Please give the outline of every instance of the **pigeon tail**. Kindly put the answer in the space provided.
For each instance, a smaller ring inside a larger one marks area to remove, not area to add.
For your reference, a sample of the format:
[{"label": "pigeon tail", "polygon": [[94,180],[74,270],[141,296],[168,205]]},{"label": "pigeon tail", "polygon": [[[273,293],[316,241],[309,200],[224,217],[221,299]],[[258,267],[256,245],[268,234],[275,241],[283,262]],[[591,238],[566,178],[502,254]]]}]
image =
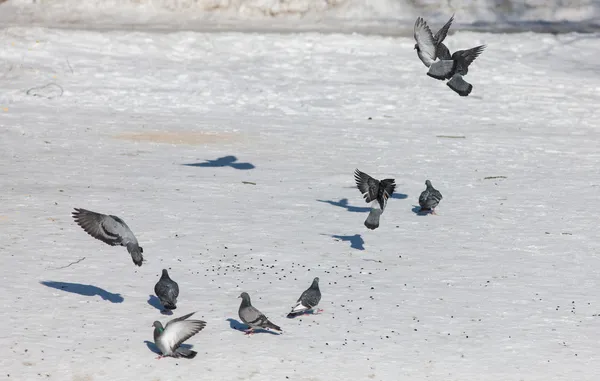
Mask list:
[{"label": "pigeon tail", "polygon": [[452,60],[440,60],[433,63],[430,67],[427,75],[431,77],[439,80],[443,80],[451,78],[454,73],[456,69],[456,61]]},{"label": "pigeon tail", "polygon": [[197,352],[190,349],[179,347],[174,352],[174,357],[179,358],[183,357],[184,358],[190,359],[194,358],[197,354]]},{"label": "pigeon tail", "polygon": [[143,266],[142,265],[144,259],[142,254],[143,252],[143,248],[134,243],[130,243],[128,244],[127,245],[127,249],[130,254],[135,265],[139,266]]},{"label": "pigeon tail", "polygon": [[380,217],[383,212],[381,209],[377,208],[372,208],[367,218],[364,223],[365,226],[369,229],[374,230],[378,228],[379,227],[379,223]]},{"label": "pigeon tail", "polygon": [[264,326],[266,328],[274,329],[274,330],[282,332],[280,331],[282,331],[280,327],[271,322],[267,320],[267,321]]},{"label": "pigeon tail", "polygon": [[455,74],[451,79],[451,80],[447,82],[447,86],[457,93],[461,96],[467,96],[471,93],[473,86],[464,80],[460,74]]}]

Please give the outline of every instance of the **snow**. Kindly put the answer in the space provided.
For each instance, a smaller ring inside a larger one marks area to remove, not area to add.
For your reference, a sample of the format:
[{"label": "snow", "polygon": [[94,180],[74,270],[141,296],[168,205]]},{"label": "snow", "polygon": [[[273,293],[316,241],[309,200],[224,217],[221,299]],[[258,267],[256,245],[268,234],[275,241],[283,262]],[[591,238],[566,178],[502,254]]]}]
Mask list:
[{"label": "snow", "polygon": [[[2,29],[0,44],[0,176],[2,183],[0,297],[5,328],[0,335],[2,376],[10,380],[345,380],[594,380],[600,372],[598,342],[600,257],[597,230],[600,80],[597,74],[598,34],[485,34],[459,31],[447,38],[451,51],[486,43],[489,47],[473,64],[466,79],[475,86],[471,96],[461,99],[442,82],[430,79],[414,51],[412,38],[333,34],[283,34],[102,31],[13,27]],[[167,268],[182,290],[174,317],[193,311],[208,327],[187,342],[200,352],[194,360],[157,359],[151,348],[153,320],[166,321],[150,296],[163,268]],[[89,237],[69,216],[75,206],[122,217],[137,235],[148,262],[135,268],[125,248],[111,247]],[[395,177],[398,193],[389,201],[378,230],[371,231],[362,226],[369,208],[352,182],[355,167],[378,178]],[[249,338],[240,333],[237,313],[241,291],[249,292],[254,305],[285,331],[282,335],[257,334]],[[323,313],[290,320],[284,317],[315,276],[320,277]],[[413,211],[427,178],[444,194],[435,216],[419,216]]]}]

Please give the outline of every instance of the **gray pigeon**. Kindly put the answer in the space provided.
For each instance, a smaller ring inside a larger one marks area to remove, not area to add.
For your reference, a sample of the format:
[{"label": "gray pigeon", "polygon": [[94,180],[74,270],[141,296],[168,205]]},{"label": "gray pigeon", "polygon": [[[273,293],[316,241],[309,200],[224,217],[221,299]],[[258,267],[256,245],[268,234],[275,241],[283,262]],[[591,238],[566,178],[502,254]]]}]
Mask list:
[{"label": "gray pigeon", "polygon": [[170,278],[168,273],[166,269],[162,269],[162,274],[160,280],[156,284],[154,288],[154,292],[159,299],[161,304],[164,306],[165,310],[172,310],[176,309],[177,298],[179,294],[178,284]]},{"label": "gray pigeon", "polygon": [[[289,319],[302,314],[313,309],[317,306],[321,299],[321,293],[319,287],[319,278],[315,277],[310,287],[302,293],[296,304],[291,311],[287,316]],[[321,312],[324,310],[318,309],[317,313]]]},{"label": "gray pigeon", "polygon": [[487,45],[482,45],[466,50],[460,50],[453,53],[450,59],[443,59],[431,64],[427,75],[431,77],[440,80],[451,79],[446,83],[450,88],[462,96],[468,96],[472,90],[472,85],[465,81],[463,78],[468,72],[469,65],[482,53],[486,46]]},{"label": "gray pigeon", "polygon": [[388,198],[393,194],[396,185],[394,179],[386,179],[379,181],[355,168],[354,177],[358,188],[367,203],[372,202],[370,213],[364,223],[367,228],[373,230],[379,227],[379,223],[380,217],[386,206]]},{"label": "gray pigeon", "polygon": [[125,222],[119,217],[112,215],[107,215],[79,208],[75,208],[75,212],[72,212],[73,217],[78,225],[82,227],[89,235],[112,246],[120,245],[125,246],[130,254],[135,265],[141,266],[143,261],[143,248],[139,246],[137,239]]},{"label": "gray pigeon", "polygon": [[434,36],[429,27],[422,17],[417,18],[414,27],[414,37],[417,42],[414,47],[420,59],[426,67],[430,67],[436,59],[446,60],[450,60],[451,58],[448,48],[443,43],[444,40],[454,19],[454,14],[449,20]]},{"label": "gray pigeon", "polygon": [[435,214],[434,208],[437,206],[442,199],[442,195],[439,191],[434,188],[429,180],[426,180],[425,185],[426,183],[426,189],[421,194],[419,198],[419,204],[421,208],[420,212],[430,212],[433,214]]},{"label": "gray pigeon", "polygon": [[189,349],[180,347],[181,344],[199,332],[206,326],[206,322],[199,320],[185,320],[196,312],[193,312],[181,317],[169,321],[164,328],[159,320],[153,323],[154,331],[154,341],[156,345],[162,353],[157,359],[168,356],[178,358],[182,357],[190,359],[195,357],[197,352]]},{"label": "gray pigeon", "polygon": [[249,294],[245,292],[240,294],[239,298],[242,298],[238,313],[240,318],[249,328],[245,331],[247,335],[254,333],[254,328],[273,329],[281,332],[281,328],[269,321],[267,317],[259,311],[259,310],[252,306]]}]

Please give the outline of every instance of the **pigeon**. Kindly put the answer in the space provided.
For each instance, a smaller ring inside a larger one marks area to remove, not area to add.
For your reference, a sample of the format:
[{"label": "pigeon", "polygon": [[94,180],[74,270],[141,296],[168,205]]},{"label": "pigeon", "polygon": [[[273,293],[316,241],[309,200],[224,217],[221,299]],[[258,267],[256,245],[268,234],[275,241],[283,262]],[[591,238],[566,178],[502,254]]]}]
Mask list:
[{"label": "pigeon", "polygon": [[[288,318],[292,318],[299,315],[311,310],[319,304],[321,297],[321,293],[319,287],[319,278],[315,277],[310,287],[302,293],[296,304],[291,311],[287,316]],[[322,310],[318,308],[317,313],[322,312]]]},{"label": "pigeon", "polygon": [[430,212],[433,214],[435,214],[434,208],[437,206],[442,199],[442,195],[439,191],[434,188],[428,179],[425,183],[427,188],[421,194],[419,198],[420,212]]},{"label": "pigeon", "polygon": [[472,85],[465,81],[463,78],[468,72],[468,67],[483,51],[486,47],[486,45],[482,45],[466,50],[460,50],[453,53],[450,59],[443,59],[436,62],[432,63],[427,74],[430,77],[440,80],[451,79],[446,83],[450,88],[461,96],[468,96],[472,90]]},{"label": "pigeon", "polygon": [[245,292],[240,294],[239,298],[242,298],[238,313],[240,318],[249,328],[245,331],[247,335],[253,334],[255,328],[272,329],[282,332],[281,328],[269,321],[267,317],[259,311],[259,310],[252,306],[249,294]]},{"label": "pigeon", "polygon": [[71,212],[76,223],[84,229],[91,236],[112,246],[120,245],[125,246],[130,254],[135,265],[141,266],[144,259],[142,254],[144,249],[138,245],[138,241],[133,233],[124,221],[119,217],[112,215],[107,215],[79,208],[75,208],[75,212]]},{"label": "pigeon", "polygon": [[156,358],[159,359],[168,356],[178,358],[182,357],[190,359],[195,357],[197,352],[189,349],[180,347],[181,344],[205,328],[207,322],[199,320],[186,320],[196,312],[193,312],[175,319],[169,321],[164,328],[159,320],[153,323],[154,331],[154,341],[162,354]]},{"label": "pigeon", "polygon": [[454,14],[449,20],[434,36],[429,27],[422,17],[417,18],[414,27],[414,37],[417,43],[415,44],[414,49],[417,50],[417,55],[426,67],[430,67],[433,62],[437,59],[446,60],[450,60],[451,58],[448,48],[443,43],[444,40],[454,19]]},{"label": "pigeon", "polygon": [[394,179],[386,179],[379,181],[355,168],[354,176],[358,188],[367,203],[372,202],[371,210],[364,224],[367,228],[373,230],[379,227],[379,223],[380,217],[386,206],[388,198],[393,194],[396,185]]},{"label": "pigeon", "polygon": [[179,288],[177,283],[170,278],[168,273],[166,269],[162,269],[162,274],[160,280],[156,284],[154,288],[154,292],[159,299],[161,304],[164,306],[165,310],[160,312],[166,312],[166,310],[172,310],[176,309],[177,298],[179,294]]}]

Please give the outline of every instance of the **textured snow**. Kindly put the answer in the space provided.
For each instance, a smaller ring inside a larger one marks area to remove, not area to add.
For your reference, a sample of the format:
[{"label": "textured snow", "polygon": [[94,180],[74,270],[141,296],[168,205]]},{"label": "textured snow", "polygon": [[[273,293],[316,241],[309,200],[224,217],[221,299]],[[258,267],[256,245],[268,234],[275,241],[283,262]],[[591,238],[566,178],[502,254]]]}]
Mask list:
[{"label": "textured snow", "polygon": [[[91,31],[16,27],[3,29],[0,35],[0,178],[2,182],[0,297],[3,312],[1,376],[11,380],[387,380],[595,380],[600,373],[599,348],[600,244],[598,239],[600,80],[597,74],[598,35],[484,34],[457,32],[447,39],[451,51],[486,43],[489,48],[473,63],[467,78],[475,87],[468,99],[457,96],[444,83],[427,77],[410,38],[331,34],[158,33]],[[176,317],[195,310],[208,327],[188,341],[200,354],[193,360],[157,359],[151,348],[153,320],[166,321],[150,297],[163,267],[181,287]],[[136,268],[124,247],[111,247],[89,237],[69,216],[74,206],[121,216],[137,235],[148,262]],[[395,177],[398,193],[389,201],[378,230],[369,231],[362,225],[369,208],[352,182],[355,167],[378,178]],[[238,330],[239,293],[248,291],[255,305],[285,331],[281,336],[261,333],[249,338]],[[320,276],[324,314],[288,320],[284,317],[315,276]],[[427,178],[444,194],[435,216],[419,216],[413,211]]]}]

